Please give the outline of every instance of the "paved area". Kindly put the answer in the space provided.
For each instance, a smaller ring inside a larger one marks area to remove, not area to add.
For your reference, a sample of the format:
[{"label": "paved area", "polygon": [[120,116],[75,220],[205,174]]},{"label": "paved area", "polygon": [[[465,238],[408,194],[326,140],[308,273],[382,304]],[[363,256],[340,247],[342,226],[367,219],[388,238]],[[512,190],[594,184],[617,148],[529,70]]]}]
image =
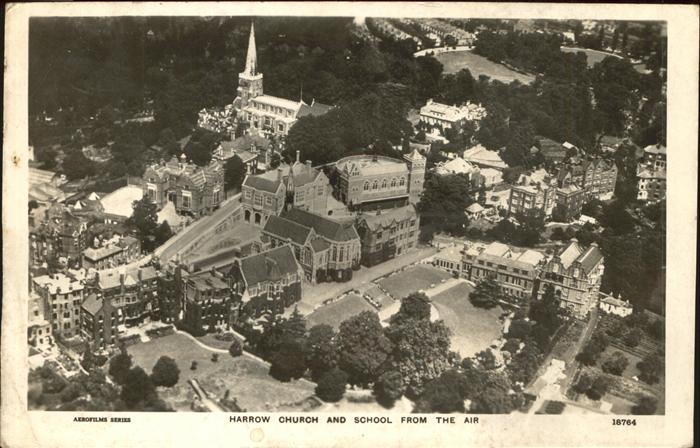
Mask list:
[{"label": "paved area", "polygon": [[[372,281],[403,267],[413,264],[429,256],[434,254],[437,250],[431,247],[422,247],[410,252],[402,255],[391,260],[370,268],[363,267],[358,271],[354,272],[352,280],[344,283],[323,283],[316,285],[304,285],[303,299],[297,304],[299,312],[305,315],[312,313],[317,308],[322,306],[323,302],[331,298],[338,297],[352,290],[363,290],[372,286]],[[291,314],[291,309],[286,311]]]}]

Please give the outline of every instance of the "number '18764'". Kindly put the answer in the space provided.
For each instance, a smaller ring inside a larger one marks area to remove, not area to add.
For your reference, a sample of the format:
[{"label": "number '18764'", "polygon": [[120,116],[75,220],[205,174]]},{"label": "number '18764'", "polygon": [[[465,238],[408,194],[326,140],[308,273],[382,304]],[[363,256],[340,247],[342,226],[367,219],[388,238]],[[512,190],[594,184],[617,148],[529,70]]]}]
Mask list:
[{"label": "number '18764'", "polygon": [[613,426],[636,426],[636,419],[612,419],[612,422]]}]

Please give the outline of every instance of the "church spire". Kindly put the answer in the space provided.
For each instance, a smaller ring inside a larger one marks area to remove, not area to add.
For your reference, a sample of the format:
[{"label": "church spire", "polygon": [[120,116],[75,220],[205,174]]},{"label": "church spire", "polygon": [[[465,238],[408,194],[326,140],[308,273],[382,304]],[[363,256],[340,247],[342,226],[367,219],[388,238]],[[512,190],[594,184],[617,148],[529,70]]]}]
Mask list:
[{"label": "church spire", "polygon": [[251,21],[251,27],[249,39],[249,42],[246,60],[245,73],[249,75],[257,75],[257,59],[255,39],[254,23],[255,22]]}]

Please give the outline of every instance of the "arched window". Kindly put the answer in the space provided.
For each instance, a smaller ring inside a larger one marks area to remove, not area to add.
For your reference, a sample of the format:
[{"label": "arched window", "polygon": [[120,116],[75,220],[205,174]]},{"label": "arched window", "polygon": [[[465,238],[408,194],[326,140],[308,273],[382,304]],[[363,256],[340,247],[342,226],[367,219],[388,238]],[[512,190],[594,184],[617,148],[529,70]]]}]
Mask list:
[{"label": "arched window", "polygon": [[395,188],[397,183],[397,179],[396,178],[392,178],[391,183],[391,188]]},{"label": "arched window", "polygon": [[378,181],[376,180],[374,180],[372,185],[372,189],[375,190],[379,189],[378,188]]},{"label": "arched window", "polygon": [[255,213],[254,220],[256,225],[261,223],[261,215],[259,213]]},{"label": "arched window", "polygon": [[386,189],[387,187],[387,179],[383,179],[382,182],[381,187],[382,189]]},{"label": "arched window", "polygon": [[401,177],[399,181],[399,186],[404,186],[405,184],[405,178],[403,177]]},{"label": "arched window", "polygon": [[244,219],[246,222],[250,222],[250,220],[251,212],[249,210],[245,210],[244,215]]},{"label": "arched window", "polygon": [[365,182],[364,185],[364,189],[365,191],[369,190],[369,186],[370,186],[369,182]]}]

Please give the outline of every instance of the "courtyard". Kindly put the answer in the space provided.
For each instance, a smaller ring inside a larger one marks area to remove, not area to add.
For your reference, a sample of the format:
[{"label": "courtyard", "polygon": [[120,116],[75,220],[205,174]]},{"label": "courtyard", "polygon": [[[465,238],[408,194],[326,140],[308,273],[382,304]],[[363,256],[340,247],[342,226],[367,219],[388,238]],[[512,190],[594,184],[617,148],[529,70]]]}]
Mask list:
[{"label": "courtyard", "polygon": [[414,292],[428,289],[451,277],[447,272],[429,265],[417,265],[396,273],[377,282],[380,287],[394,298],[399,300]]},{"label": "courtyard", "polygon": [[[190,411],[190,404],[195,395],[187,380],[197,379],[203,388],[216,399],[222,398],[228,389],[231,396],[236,398],[239,406],[251,412],[274,411],[279,408],[300,410],[303,401],[314,394],[314,386],[309,382],[298,380],[287,383],[281,383],[268,375],[268,364],[244,355],[233,359],[227,352],[218,353],[219,358],[217,362],[212,361],[213,350],[204,348],[183,334],[174,334],[128,347],[128,352],[132,355],[134,365],[140,366],[149,374],[160,356],[169,356],[175,360],[180,370],[179,382],[172,388],[159,390],[160,397],[173,406],[177,411]],[[193,361],[197,362],[196,370],[189,369]]]},{"label": "courtyard", "polygon": [[434,56],[443,66],[443,74],[453,74],[458,72],[463,69],[469,69],[473,77],[477,80],[481,75],[485,75],[492,79],[508,84],[516,79],[523,84],[528,84],[534,81],[535,77],[532,75],[519,73],[503,65],[491,61],[482,56],[475,54],[470,51],[457,51],[442,53]]}]

